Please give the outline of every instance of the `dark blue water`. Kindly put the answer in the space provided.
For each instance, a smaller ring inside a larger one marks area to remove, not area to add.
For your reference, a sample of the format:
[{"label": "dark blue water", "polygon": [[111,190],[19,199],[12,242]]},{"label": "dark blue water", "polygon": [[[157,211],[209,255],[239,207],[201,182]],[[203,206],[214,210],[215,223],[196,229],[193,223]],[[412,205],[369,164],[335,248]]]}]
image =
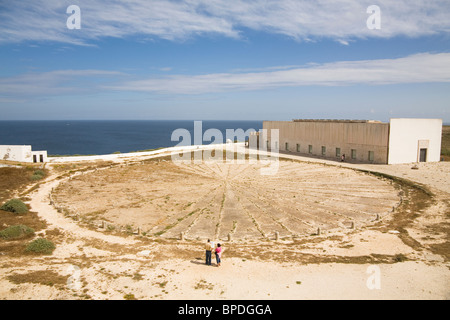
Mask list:
[{"label": "dark blue water", "polygon": [[[192,143],[194,145],[194,121],[179,120],[175,121],[171,120],[127,121],[93,121],[0,121],[0,145],[32,145],[32,150],[47,150],[49,155],[73,155],[108,154],[119,151],[122,153],[150,149],[175,146],[180,141],[171,141],[172,132],[176,129],[181,128],[187,129],[191,133]],[[262,128],[262,121],[202,121],[202,133],[211,128],[221,130],[224,141],[216,142],[226,142],[226,129],[243,130],[253,129],[258,130]],[[209,140],[202,143],[209,144]]]}]

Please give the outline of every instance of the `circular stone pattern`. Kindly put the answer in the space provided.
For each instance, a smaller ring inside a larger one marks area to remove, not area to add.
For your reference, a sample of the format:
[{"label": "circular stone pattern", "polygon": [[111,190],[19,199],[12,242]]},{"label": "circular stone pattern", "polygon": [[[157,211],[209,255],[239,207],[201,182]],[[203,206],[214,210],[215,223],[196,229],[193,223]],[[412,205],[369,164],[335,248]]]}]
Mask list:
[{"label": "circular stone pattern", "polygon": [[322,231],[348,227],[353,223],[359,226],[371,223],[376,219],[377,213],[381,217],[389,213],[399,202],[398,192],[390,181],[354,170],[319,164],[280,160],[277,173],[273,175],[260,175],[262,164],[210,162],[177,165],[169,160],[161,160],[110,168],[81,175],[59,185],[53,195],[55,202],[73,212],[79,214],[83,220],[90,220],[96,223],[103,221],[116,226],[138,227],[147,234],[168,238],[178,238],[181,232],[189,239],[201,238],[224,239],[231,233],[233,239],[247,239],[272,238],[277,231],[280,237],[310,235],[320,227]]}]

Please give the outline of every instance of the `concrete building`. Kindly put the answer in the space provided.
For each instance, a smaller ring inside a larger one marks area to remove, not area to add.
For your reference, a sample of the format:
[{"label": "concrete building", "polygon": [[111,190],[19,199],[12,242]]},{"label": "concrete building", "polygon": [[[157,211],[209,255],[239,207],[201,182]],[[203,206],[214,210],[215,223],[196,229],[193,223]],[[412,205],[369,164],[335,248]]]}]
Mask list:
[{"label": "concrete building", "polygon": [[[381,164],[409,163],[418,162],[431,162],[440,160],[442,126],[442,119],[391,119],[389,123],[367,120],[314,120],[299,119],[291,121],[263,121],[263,134],[259,137],[265,141],[265,147],[269,149],[272,147],[281,151],[339,160],[344,156],[346,161]],[[278,129],[279,141],[271,141],[271,129]]]},{"label": "concrete building", "polygon": [[29,145],[0,145],[0,160],[19,161],[17,162],[42,163],[47,162],[47,151],[32,151],[32,147]]}]

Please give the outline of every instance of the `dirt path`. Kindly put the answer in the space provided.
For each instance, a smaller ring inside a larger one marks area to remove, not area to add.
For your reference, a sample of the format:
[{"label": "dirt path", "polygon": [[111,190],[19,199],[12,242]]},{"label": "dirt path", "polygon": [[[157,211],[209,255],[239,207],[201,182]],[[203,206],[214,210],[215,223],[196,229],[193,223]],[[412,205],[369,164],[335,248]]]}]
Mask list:
[{"label": "dirt path", "polygon": [[81,238],[91,238],[98,239],[103,241],[121,244],[131,244],[136,243],[136,240],[116,236],[106,235],[102,233],[86,229],[78,226],[76,222],[72,221],[60,213],[51,205],[49,196],[53,187],[54,188],[60,183],[65,180],[56,180],[54,176],[48,178],[50,182],[41,183],[40,187],[29,195],[31,198],[30,205],[33,211],[38,212],[41,217],[46,220],[50,228],[57,228],[64,232],[68,232],[73,236]]}]

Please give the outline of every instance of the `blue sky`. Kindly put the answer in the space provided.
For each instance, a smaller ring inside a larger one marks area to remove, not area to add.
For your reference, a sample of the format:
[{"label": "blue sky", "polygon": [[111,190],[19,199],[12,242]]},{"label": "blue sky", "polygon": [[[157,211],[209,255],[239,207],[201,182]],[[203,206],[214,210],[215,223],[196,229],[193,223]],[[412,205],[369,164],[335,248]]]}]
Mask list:
[{"label": "blue sky", "polygon": [[[373,119],[385,121],[399,117],[440,118],[450,124],[450,3],[446,0],[427,1],[387,0],[374,1],[234,0],[200,0],[66,1],[48,0],[44,1],[0,1],[0,120],[89,119],[289,120],[295,118]],[[68,30],[66,23],[71,14],[65,11],[71,4],[80,7],[81,29]],[[366,22],[371,15],[366,8],[375,4],[381,9],[379,29],[369,29]]]}]

